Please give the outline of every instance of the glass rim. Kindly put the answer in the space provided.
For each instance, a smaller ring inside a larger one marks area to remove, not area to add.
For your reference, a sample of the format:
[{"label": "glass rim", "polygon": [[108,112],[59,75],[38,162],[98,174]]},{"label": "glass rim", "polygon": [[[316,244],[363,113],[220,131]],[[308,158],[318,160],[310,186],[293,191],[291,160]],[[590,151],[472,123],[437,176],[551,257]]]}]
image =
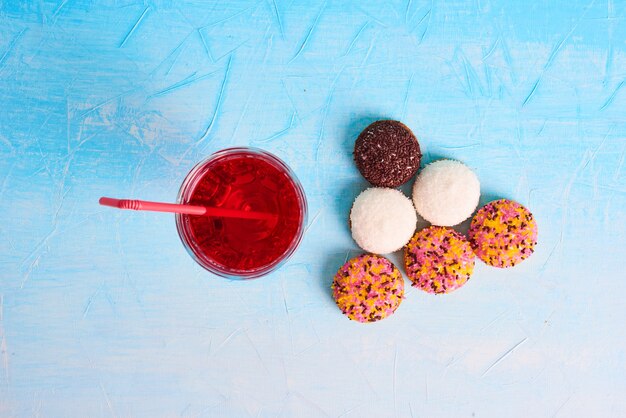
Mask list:
[{"label": "glass rim", "polygon": [[303,239],[308,212],[308,206],[305,192],[299,180],[291,168],[279,158],[267,151],[253,147],[231,147],[214,152],[196,164],[185,177],[180,187],[177,197],[177,203],[185,204],[201,178],[200,174],[201,170],[217,159],[240,153],[258,155],[270,161],[273,165],[277,166],[289,177],[295,188],[298,201],[302,215],[300,224],[296,233],[289,246],[281,256],[277,257],[275,261],[264,266],[250,270],[240,270],[227,268],[215,262],[197,250],[193,245],[194,241],[187,226],[183,221],[185,215],[176,214],[175,218],[178,235],[184,247],[190,256],[204,269],[216,275],[231,279],[253,279],[269,274],[283,265],[293,254]]}]

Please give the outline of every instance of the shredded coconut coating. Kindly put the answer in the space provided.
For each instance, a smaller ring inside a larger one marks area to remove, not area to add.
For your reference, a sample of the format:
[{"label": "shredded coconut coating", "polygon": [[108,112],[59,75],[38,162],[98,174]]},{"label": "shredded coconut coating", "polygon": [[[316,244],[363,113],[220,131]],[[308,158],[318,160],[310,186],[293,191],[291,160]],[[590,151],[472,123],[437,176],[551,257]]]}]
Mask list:
[{"label": "shredded coconut coating", "polygon": [[355,200],[350,213],[350,222],[352,235],[356,243],[365,251],[377,254],[387,254],[401,249],[411,238],[416,228],[417,218],[415,210],[410,199],[398,190],[385,188],[369,188],[361,193]]},{"label": "shredded coconut coating", "polygon": [[427,221],[434,225],[445,226],[455,226],[470,217],[478,205],[480,196],[480,183],[474,172],[461,162],[452,160],[440,160],[429,164],[419,173],[413,186],[412,197],[417,212]]}]

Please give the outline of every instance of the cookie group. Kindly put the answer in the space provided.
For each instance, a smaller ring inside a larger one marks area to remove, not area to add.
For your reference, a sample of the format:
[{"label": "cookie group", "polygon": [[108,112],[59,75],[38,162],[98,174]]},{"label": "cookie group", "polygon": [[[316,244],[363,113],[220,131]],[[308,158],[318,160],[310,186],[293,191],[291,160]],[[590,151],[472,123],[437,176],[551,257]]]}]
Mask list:
[{"label": "cookie group", "polygon": [[[335,275],[332,286],[333,296],[339,308],[349,319],[361,322],[375,322],[393,314],[404,298],[404,284],[401,272],[393,263],[382,255],[403,249],[405,273],[413,286],[431,294],[445,294],[455,291],[467,283],[473,273],[476,257],[491,266],[502,268],[514,266],[533,254],[537,239],[537,224],[531,212],[519,203],[504,198],[490,202],[475,213],[480,197],[480,183],[474,171],[461,162],[448,159],[439,160],[426,165],[418,174],[413,184],[411,200],[396,188],[409,181],[419,171],[422,154],[417,138],[406,125],[394,120],[379,120],[365,128],[355,141],[354,159],[359,172],[374,186],[363,191],[355,200],[350,211],[349,222],[353,239],[366,253],[347,261]],[[474,214],[467,237],[451,228],[469,218]],[[415,232],[418,214],[432,225]]]}]

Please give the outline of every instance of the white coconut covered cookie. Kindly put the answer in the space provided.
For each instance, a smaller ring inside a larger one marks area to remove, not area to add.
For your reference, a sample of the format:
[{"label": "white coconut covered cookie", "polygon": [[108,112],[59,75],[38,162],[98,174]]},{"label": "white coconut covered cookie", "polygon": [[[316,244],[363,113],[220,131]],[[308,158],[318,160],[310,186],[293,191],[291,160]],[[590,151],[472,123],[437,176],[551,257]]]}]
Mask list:
[{"label": "white coconut covered cookie", "polygon": [[413,186],[412,200],[418,213],[427,221],[434,225],[443,226],[455,226],[470,217],[478,205],[480,196],[480,183],[474,172],[461,162],[452,160],[440,160],[429,164],[419,173]]},{"label": "white coconut covered cookie", "polygon": [[364,250],[376,254],[387,254],[401,249],[411,238],[416,228],[417,218],[415,210],[410,199],[398,190],[387,188],[369,188],[361,193],[355,200],[350,213],[350,222],[352,235],[357,244]]}]

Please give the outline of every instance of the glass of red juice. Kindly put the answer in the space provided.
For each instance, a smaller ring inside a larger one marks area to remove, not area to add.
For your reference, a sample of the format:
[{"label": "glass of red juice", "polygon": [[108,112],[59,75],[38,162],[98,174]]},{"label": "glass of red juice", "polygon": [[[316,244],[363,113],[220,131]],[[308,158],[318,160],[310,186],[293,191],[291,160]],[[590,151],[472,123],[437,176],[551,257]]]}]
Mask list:
[{"label": "glass of red juice", "polygon": [[275,270],[291,256],[301,241],[307,216],[307,203],[303,188],[292,170],[277,157],[265,151],[254,148],[228,148],[215,153],[195,166],[185,178],[179,192],[178,203],[275,214],[270,219],[244,219],[176,214],[176,224],[179,235],[187,251],[202,267],[215,274],[223,277],[243,279],[260,277]]}]

